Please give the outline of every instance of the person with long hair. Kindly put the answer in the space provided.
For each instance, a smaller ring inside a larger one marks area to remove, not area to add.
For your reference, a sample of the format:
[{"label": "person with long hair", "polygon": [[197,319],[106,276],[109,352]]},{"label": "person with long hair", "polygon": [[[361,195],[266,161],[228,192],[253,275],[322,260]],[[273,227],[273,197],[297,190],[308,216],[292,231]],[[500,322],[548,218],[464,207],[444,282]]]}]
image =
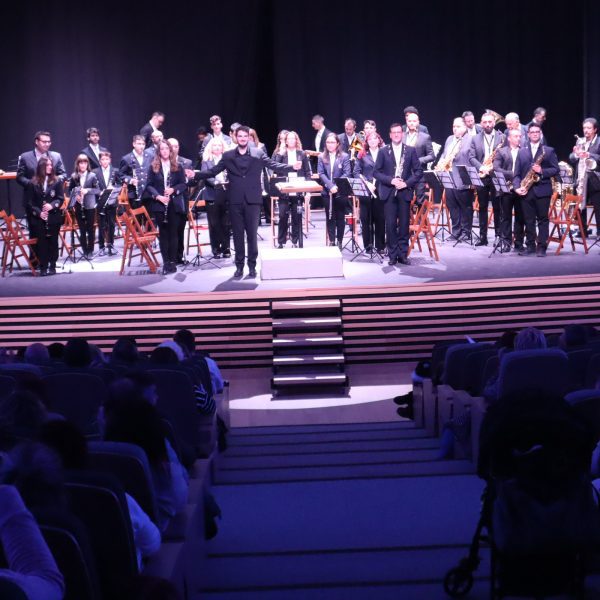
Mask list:
[{"label": "person with long hair", "polygon": [[69,181],[68,187],[71,198],[70,207],[74,209],[80,232],[81,249],[87,259],[92,259],[95,241],[95,229],[96,201],[101,192],[96,174],[90,171],[89,158],[81,152],[76,158],[73,172]]},{"label": "person with long hair", "polygon": [[147,190],[152,199],[151,211],[159,229],[159,242],[163,263],[163,271],[166,274],[177,272],[178,231],[181,220],[186,218],[186,210],[184,194],[187,186],[185,174],[182,166],[178,164],[176,156],[170,143],[166,140],[160,140],[157,145],[157,152],[153,159],[148,173]]},{"label": "person with long hair", "polygon": [[[202,196],[205,201],[209,228],[209,237],[214,258],[231,258],[230,248],[231,228],[229,213],[229,205],[227,171],[222,171],[215,176],[206,180]],[[205,149],[201,166],[202,170],[210,169],[220,162],[224,149],[224,144],[220,138],[213,138],[208,143]]]},{"label": "person with long hair", "polygon": [[385,249],[385,229],[384,206],[378,196],[374,172],[375,165],[380,148],[384,145],[383,139],[375,130],[366,136],[364,149],[358,154],[355,166],[355,174],[364,180],[371,193],[371,197],[360,197],[360,217],[364,247],[367,252],[371,252],[374,246],[379,253],[383,253]]},{"label": "person with long hair", "polygon": [[337,244],[341,251],[345,225],[345,215],[348,204],[348,198],[340,194],[334,179],[351,176],[351,168],[349,156],[341,151],[340,143],[336,134],[329,132],[325,140],[325,148],[318,159],[318,173],[324,188],[322,193],[324,200],[327,225],[328,242],[331,247]]},{"label": "person with long hair", "polygon": [[[292,225],[291,240],[294,247],[298,245],[299,238],[302,233],[301,213],[298,212],[298,206],[303,200],[303,194],[299,194],[281,195],[278,200],[279,210],[278,239],[278,248],[283,248],[286,242],[290,208],[292,213]],[[274,160],[281,163],[292,165],[301,160],[302,166],[297,172],[297,176],[311,179],[312,172],[308,158],[302,150],[302,145],[298,134],[294,131],[289,131],[286,135],[284,141],[285,145],[281,153],[275,156]]]},{"label": "person with long hair", "polygon": [[43,156],[39,161],[34,175],[27,187],[25,193],[25,206],[31,237],[37,239],[34,250],[39,262],[39,272],[41,276],[56,274],[56,262],[58,258],[58,243],[59,231],[62,224],[62,215],[61,208],[63,201],[63,182],[56,174],[53,163],[51,158]]},{"label": "person with long hair", "polygon": [[286,137],[289,131],[283,128],[279,133],[277,137],[277,141],[272,155],[272,159],[275,160],[276,156],[284,154],[286,146],[285,143]]}]

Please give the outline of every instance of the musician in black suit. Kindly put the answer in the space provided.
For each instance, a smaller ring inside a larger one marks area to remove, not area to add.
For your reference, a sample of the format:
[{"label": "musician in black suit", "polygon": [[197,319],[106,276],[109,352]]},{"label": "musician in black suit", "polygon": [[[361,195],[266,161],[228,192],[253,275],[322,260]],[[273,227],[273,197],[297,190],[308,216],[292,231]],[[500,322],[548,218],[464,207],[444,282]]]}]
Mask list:
[{"label": "musician in black suit", "polygon": [[[558,160],[554,149],[548,146],[543,146],[540,142],[542,132],[538,124],[530,124],[528,128],[529,143],[519,151],[513,184],[517,193],[522,198],[525,221],[527,249],[523,249],[519,254],[535,254],[540,257],[545,256],[548,241],[549,229],[549,220],[548,216],[552,191],[551,178],[559,175]],[[533,173],[540,179],[527,189],[522,185],[523,179]],[[538,225],[537,246],[536,243],[536,219]]]},{"label": "musician in black suit", "polygon": [[234,278],[242,278],[245,258],[244,234],[247,238],[249,277],[256,278],[256,263],[258,255],[257,234],[262,197],[261,178],[265,167],[278,172],[288,172],[294,169],[298,170],[301,166],[300,161],[293,166],[277,163],[268,158],[264,151],[258,148],[249,146],[249,128],[242,125],[236,131],[237,147],[224,153],[221,161],[210,169],[197,172],[197,177],[207,179],[216,175],[226,169],[228,174],[229,182],[230,215],[232,224],[235,254],[236,269]]},{"label": "musician in black suit", "polygon": [[177,160],[170,143],[166,140],[162,140],[158,144],[157,152],[153,159],[148,173],[147,190],[152,199],[151,208],[153,219],[157,223],[159,230],[159,242],[161,254],[163,261],[163,271],[166,274],[177,272],[178,233],[180,226],[180,222],[186,218],[187,212],[184,195],[187,188],[186,177],[182,166],[178,164]]},{"label": "musician in black suit", "polygon": [[39,261],[39,272],[41,276],[56,274],[56,262],[58,258],[58,241],[59,231],[63,221],[62,213],[60,209],[64,201],[63,188],[63,182],[56,174],[52,159],[47,156],[42,156],[36,166],[36,170],[26,186],[25,191],[25,208],[30,231],[30,237],[38,240],[33,249]]},{"label": "musician in black suit", "polygon": [[[116,253],[114,247],[114,231],[116,218],[117,202],[113,193],[111,200],[105,199],[98,207],[99,224],[98,239],[99,249],[98,256],[103,256],[107,253],[112,256]],[[118,174],[117,169],[112,166],[111,159],[111,152],[104,150],[99,154],[100,166],[92,171],[96,175],[101,193],[108,188],[113,188],[117,186],[116,181]]]},{"label": "musician in black suit", "polygon": [[542,131],[542,135],[540,141],[541,145],[547,146],[548,142],[543,132],[543,127],[545,122],[547,118],[547,110],[543,107],[539,106],[534,110],[532,120],[525,126],[528,128],[530,124],[535,124],[539,126]]},{"label": "musician in black suit", "polygon": [[324,201],[329,245],[334,246],[336,242],[341,251],[345,225],[345,216],[348,205],[348,197],[339,193],[335,178],[351,177],[351,166],[349,156],[341,151],[339,140],[335,133],[330,132],[327,136],[325,142],[325,149],[318,158],[317,170],[323,187],[322,196]]},{"label": "musician in black suit", "polygon": [[315,139],[314,150],[318,152],[323,152],[325,148],[325,140],[331,131],[326,128],[324,122],[324,117],[318,114],[315,114],[312,119],[312,126],[316,133]]},{"label": "musician in black suit", "polygon": [[417,125],[418,131],[422,133],[429,134],[427,126],[420,124],[420,120],[419,113],[418,109],[414,106],[408,106],[404,108],[405,123],[402,127],[404,133],[410,130],[409,129],[408,121],[409,117],[417,119]]},{"label": "musician in black suit", "polygon": [[169,138],[168,140],[175,155],[176,161],[182,168],[186,177],[186,189],[184,193],[184,201],[186,209],[186,218],[179,220],[177,255],[176,264],[186,265],[186,260],[184,254],[184,246],[185,228],[187,221],[187,211],[190,195],[190,187],[193,187],[195,184],[193,180],[193,164],[191,159],[186,158],[179,156],[180,144],[176,138]]},{"label": "musician in black suit", "polygon": [[351,145],[356,138],[356,121],[351,118],[347,118],[344,123],[344,132],[338,135],[338,137],[342,151],[342,152],[349,153],[349,149]]},{"label": "musician in black suit", "polygon": [[[281,194],[278,199],[279,214],[278,233],[278,248],[283,248],[286,243],[289,217],[291,210],[291,223],[292,227],[291,236],[291,240],[294,247],[297,247],[300,235],[302,235],[302,224],[301,213],[298,209],[303,201],[303,194],[299,193],[297,194]],[[282,154],[277,154],[274,159],[276,162],[293,165],[301,161],[301,167],[297,172],[297,176],[307,179],[312,178],[312,170],[308,158],[302,150],[302,145],[298,134],[294,131],[289,131],[285,138],[285,149]]]},{"label": "musician in black suit", "polygon": [[220,138],[223,145],[224,151],[229,149],[233,144],[232,138],[228,135],[224,134],[222,131],[223,126],[221,117],[218,115],[214,115],[210,117],[210,125],[212,132],[207,134],[204,139],[200,149],[199,157],[200,163],[203,159],[203,156],[202,156],[207,145],[210,140],[216,138]]},{"label": "musician in black suit", "polygon": [[143,136],[145,143],[145,147],[147,148],[151,146],[151,136],[154,131],[160,130],[165,120],[165,114],[159,111],[155,111],[152,115],[150,121],[141,128],[139,133]]},{"label": "musician in black suit", "polygon": [[95,226],[96,204],[100,191],[97,176],[90,171],[89,158],[84,154],[79,154],[76,159],[73,172],[68,184],[68,190],[71,196],[69,207],[74,209],[77,222],[79,226],[81,249],[87,259],[92,259],[95,241]]},{"label": "musician in black suit", "polygon": [[470,164],[471,146],[471,137],[466,134],[467,129],[462,117],[456,117],[453,122],[453,134],[447,138],[438,166],[453,156],[450,172],[455,189],[445,189],[446,199],[452,222],[452,234],[450,239],[472,243],[472,230],[474,194],[470,186],[463,182],[457,167]]},{"label": "musician in black suit", "polygon": [[[596,171],[600,165],[600,139],[598,136],[598,123],[596,118],[585,118],[582,125],[583,131],[583,136],[573,148],[573,150],[569,157],[569,161],[573,164],[574,172],[575,190],[578,195],[585,197],[586,206],[593,205],[597,223],[600,223],[600,182],[596,176],[587,173],[586,162],[589,159],[597,162]],[[587,212],[585,207],[582,212],[582,217],[584,226],[587,230]],[[600,230],[600,226],[596,229]]]},{"label": "musician in black suit", "polygon": [[393,123],[390,127],[390,137],[391,143],[382,148],[378,154],[373,175],[378,182],[379,197],[384,203],[384,207],[389,263],[390,267],[398,263],[409,265],[408,250],[410,218],[410,207],[414,191],[422,176],[422,168],[417,156],[415,149],[402,143],[403,133],[401,124]]},{"label": "musician in black suit", "polygon": [[501,214],[500,200],[497,196],[490,175],[492,170],[493,154],[497,147],[504,142],[504,136],[494,129],[495,117],[491,112],[485,112],[481,119],[481,131],[474,136],[471,143],[471,149],[470,164],[478,170],[484,187],[477,187],[477,192],[479,207],[479,225],[480,237],[475,245],[480,246],[488,245],[487,233],[488,229],[488,207],[491,199],[494,213],[494,228],[497,236],[500,228]]},{"label": "musician in black suit", "polygon": [[[435,160],[435,156],[431,138],[429,134],[420,130],[420,126],[418,114],[414,113],[406,113],[406,130],[403,129],[404,133],[404,143],[409,146],[414,147],[423,170],[427,169],[427,165]],[[416,191],[417,202],[421,203],[424,200],[426,192],[425,187],[425,182],[422,178],[417,186]]]},{"label": "musician in black suit", "polygon": [[[500,235],[503,253],[510,251],[513,238],[512,220],[513,210],[515,214],[514,227],[514,247],[517,252],[523,248],[524,234],[524,220],[522,206],[522,198],[512,191],[508,193],[504,193],[499,196],[501,206]],[[513,181],[521,142],[521,129],[509,130],[506,144],[497,150],[493,163],[493,170],[495,174],[501,173],[509,183]]]},{"label": "musician in black suit", "polygon": [[477,134],[481,132],[482,128],[480,124],[475,124],[475,117],[472,111],[468,110],[462,113],[462,117],[465,123],[467,129],[466,133],[472,137],[476,136]]},{"label": "musician in black suit", "polygon": [[84,154],[88,157],[91,170],[99,169],[100,165],[100,153],[107,150],[105,147],[100,146],[100,136],[99,131],[96,127],[91,127],[86,130],[88,145],[79,152]]},{"label": "musician in black suit", "polygon": [[358,154],[355,166],[355,175],[364,180],[371,193],[371,198],[360,197],[360,217],[364,247],[367,252],[371,252],[374,246],[380,254],[385,250],[385,227],[384,204],[380,199],[377,192],[377,187],[374,175],[375,166],[380,149],[384,146],[383,138],[375,131],[373,131],[366,136],[365,143],[366,148]]},{"label": "musician in black suit", "polygon": [[39,131],[35,134],[34,141],[34,150],[25,152],[20,155],[18,161],[16,182],[24,188],[24,202],[26,202],[26,191],[32,180],[36,172],[39,160],[43,157],[49,158],[53,165],[55,174],[62,182],[66,177],[66,172],[61,155],[58,152],[50,151],[51,142],[51,134],[46,131]]},{"label": "musician in black suit", "polygon": [[[231,231],[231,226],[229,206],[228,180],[226,171],[222,171],[215,176],[205,180],[201,198],[205,201],[209,230],[209,237],[214,259],[231,257],[230,247]],[[201,170],[209,170],[219,163],[222,158],[225,147],[221,138],[215,137],[209,141],[204,152],[204,158],[201,164]]]},{"label": "musician in black suit", "polygon": [[128,186],[128,196],[130,205],[135,209],[139,207],[144,200],[148,206],[148,196],[146,193],[146,186],[148,171],[153,157],[153,153],[150,149],[145,149],[145,141],[143,135],[133,135],[133,150],[122,157],[119,166],[118,182],[121,186],[125,182]]}]

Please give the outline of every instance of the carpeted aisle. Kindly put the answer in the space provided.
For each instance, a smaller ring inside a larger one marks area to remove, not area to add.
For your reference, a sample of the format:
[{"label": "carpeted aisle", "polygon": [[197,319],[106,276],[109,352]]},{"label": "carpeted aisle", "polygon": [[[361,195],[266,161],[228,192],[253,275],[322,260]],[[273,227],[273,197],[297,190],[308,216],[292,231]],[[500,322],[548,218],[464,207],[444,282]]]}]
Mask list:
[{"label": "carpeted aisle", "polygon": [[[441,584],[444,574],[464,555],[477,521],[482,484],[472,473],[472,465],[466,461],[436,462],[438,440],[428,438],[410,422],[365,424],[244,428],[231,431],[229,448],[220,458],[213,491],[224,513],[218,536],[208,544],[208,559],[197,598],[216,599],[224,598],[339,599],[378,598],[434,599],[445,597]],[[488,566],[486,553],[470,598],[488,597]]]}]

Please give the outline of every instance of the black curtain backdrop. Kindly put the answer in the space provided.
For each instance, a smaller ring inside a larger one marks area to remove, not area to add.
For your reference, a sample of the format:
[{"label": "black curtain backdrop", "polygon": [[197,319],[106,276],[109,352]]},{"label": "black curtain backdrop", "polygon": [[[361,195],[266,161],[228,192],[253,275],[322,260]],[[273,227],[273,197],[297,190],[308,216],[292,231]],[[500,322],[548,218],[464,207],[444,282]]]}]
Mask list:
[{"label": "black curtain backdrop", "polygon": [[[53,134],[53,149],[61,152],[70,171],[76,154],[85,144],[85,128],[95,126],[101,130],[101,143],[112,151],[114,163],[131,148],[131,138],[157,109],[166,113],[165,134],[179,139],[184,156],[195,157],[195,130],[216,112],[222,116],[226,127],[235,120],[254,126],[271,153],[279,128],[297,129],[306,147],[313,146],[312,114],[324,114],[328,128],[341,132],[345,116],[353,116],[359,123],[373,117],[386,140],[389,123],[403,120],[402,107],[416,104],[435,141],[442,142],[451,131],[452,118],[470,108],[478,118],[486,107],[504,114],[514,109],[527,124],[536,105],[549,109],[545,133],[562,160],[568,154],[585,115],[600,116],[600,55],[595,34],[600,17],[600,3],[589,0],[502,0],[418,3],[339,0],[316,4],[275,0],[146,2],[142,3],[106,2],[93,5],[68,0],[60,3],[16,2],[0,21],[3,93],[0,97],[0,167],[5,169],[23,151],[31,149],[34,131],[47,128]],[[0,205],[6,205],[6,188],[0,185]],[[13,192],[14,209],[21,194]]]}]

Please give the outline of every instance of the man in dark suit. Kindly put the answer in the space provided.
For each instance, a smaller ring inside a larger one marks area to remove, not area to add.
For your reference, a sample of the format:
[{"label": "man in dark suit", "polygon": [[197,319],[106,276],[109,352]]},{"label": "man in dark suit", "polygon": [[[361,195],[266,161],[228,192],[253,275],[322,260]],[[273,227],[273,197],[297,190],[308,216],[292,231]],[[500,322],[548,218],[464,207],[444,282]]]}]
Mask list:
[{"label": "man in dark suit", "polygon": [[[98,203],[99,228],[98,233],[98,239],[99,249],[98,256],[103,256],[107,253],[112,256],[116,253],[114,249],[114,232],[117,207],[117,203],[113,195],[109,204],[107,199],[102,204]],[[111,153],[106,150],[102,150],[99,156],[100,166],[92,171],[96,176],[98,181],[99,189],[103,192],[108,188],[115,188],[118,171],[112,166],[111,159]]]},{"label": "man in dark suit", "polygon": [[145,194],[148,172],[152,160],[154,155],[152,151],[145,148],[145,141],[143,135],[133,135],[133,150],[129,153],[123,156],[120,161],[118,179],[119,184],[127,183],[128,187],[128,197],[132,208],[138,208],[144,200],[150,201],[150,197]]},{"label": "man in dark suit", "polygon": [[224,151],[233,145],[232,139],[229,135],[223,134],[222,130],[223,126],[221,117],[218,115],[214,115],[210,117],[210,125],[212,132],[207,134],[204,139],[201,146],[199,158],[199,162],[203,161],[202,155],[208,143],[211,139],[218,138],[222,139]]},{"label": "man in dark suit", "polygon": [[478,169],[480,177],[484,186],[477,188],[479,207],[479,222],[480,238],[476,244],[478,246],[484,246],[488,245],[487,233],[488,229],[488,207],[491,199],[494,213],[494,226],[496,235],[498,235],[501,217],[501,208],[499,199],[496,194],[490,175],[492,168],[493,154],[496,149],[504,140],[504,136],[494,129],[495,119],[491,112],[485,112],[481,119],[482,130],[472,139],[471,148],[470,164]]},{"label": "man in dark suit", "polygon": [[515,112],[508,112],[505,117],[506,130],[504,132],[505,135],[507,135],[509,130],[514,129],[520,129],[522,134],[522,140],[527,140],[528,132],[528,127],[520,123],[520,119],[519,115]]},{"label": "man in dark suit", "polygon": [[[504,193],[499,196],[501,207],[500,234],[503,253],[510,251],[513,237],[512,219],[513,209],[515,214],[514,227],[514,247],[517,252],[523,248],[524,236],[524,221],[521,197],[513,191],[509,193]],[[512,182],[514,178],[517,159],[520,148],[522,134],[520,128],[508,130],[507,143],[498,149],[493,161],[493,170],[495,174],[501,173],[505,178],[507,182]]]},{"label": "man in dark suit", "polygon": [[402,127],[404,134],[409,130],[408,124],[408,120],[409,116],[414,118],[416,116],[418,123],[418,131],[427,134],[429,134],[427,126],[420,124],[419,112],[417,108],[413,106],[408,106],[404,108],[404,114],[406,123]]},{"label": "man in dark suit", "polygon": [[338,138],[342,152],[349,154],[349,148],[352,143],[356,138],[356,121],[351,118],[347,118],[344,123],[344,133],[339,134]]},{"label": "man in dark suit", "polygon": [[86,132],[88,143],[86,147],[81,150],[81,153],[86,155],[88,158],[91,171],[100,168],[100,153],[108,150],[100,145],[100,137],[99,130],[94,127],[89,127]]},{"label": "man in dark suit", "polygon": [[462,113],[462,117],[465,123],[467,130],[467,134],[473,137],[480,133],[482,129],[481,125],[475,123],[475,117],[472,111],[468,110]]},{"label": "man in dark suit", "polygon": [[422,176],[422,168],[414,148],[402,143],[403,133],[401,124],[393,123],[390,127],[390,136],[391,144],[384,146],[378,153],[373,176],[377,180],[379,197],[384,203],[384,209],[389,262],[390,267],[399,263],[407,265],[411,263],[408,258],[408,251],[410,216],[410,206],[414,191]]},{"label": "man in dark suit", "polygon": [[[180,144],[176,138],[170,138],[167,140],[171,145],[172,150],[176,158],[177,162],[183,169],[186,176],[186,182],[188,186],[184,194],[184,198],[186,211],[188,210],[189,192],[189,188],[194,184],[189,178],[194,176],[192,172],[193,166],[192,160],[179,156]],[[184,253],[184,238],[185,228],[187,221],[187,211],[186,214],[186,219],[179,219],[178,224],[177,236],[178,240],[177,257],[176,264],[186,264]]]},{"label": "man in dark suit", "polygon": [[[426,133],[419,130],[419,116],[415,113],[408,113],[406,116],[406,125],[407,129],[404,136],[404,143],[409,146],[413,147],[416,151],[419,162],[423,170],[427,169],[427,165],[435,160],[435,155],[433,149],[431,137]],[[416,188],[416,196],[419,203],[423,201],[426,193],[425,188],[425,181],[421,179]]]},{"label": "man in dark suit", "polygon": [[[543,132],[543,127],[547,117],[547,110],[543,107],[537,107],[534,111],[532,119],[526,126],[528,128],[530,124],[537,124]],[[540,142],[544,146],[548,145],[547,139],[543,133]]]},{"label": "man in dark suit", "polygon": [[55,173],[62,182],[66,179],[66,171],[60,153],[52,151],[50,151],[51,141],[51,134],[46,131],[39,131],[35,134],[34,143],[34,150],[25,152],[20,155],[18,161],[16,182],[24,188],[24,204],[29,185],[35,174],[39,160],[44,156],[49,157],[52,161]]},{"label": "man in dark suit", "polygon": [[[573,148],[573,150],[569,157],[569,161],[573,164],[574,170],[574,180],[576,184],[576,193],[581,196],[585,197],[586,206],[593,205],[597,223],[600,223],[600,182],[596,176],[587,173],[586,162],[589,158],[597,162],[597,167],[600,166],[600,139],[598,136],[598,123],[596,119],[590,117],[583,120],[583,136]],[[585,208],[582,212],[582,218],[585,230],[587,228],[587,212]]]},{"label": "man in dark suit", "polygon": [[159,111],[154,111],[151,118],[140,130],[140,135],[144,136],[145,146],[148,147],[151,145],[151,136],[153,132],[160,129],[165,121],[165,114]]},{"label": "man in dark suit", "polygon": [[[527,248],[518,253],[522,255],[535,253],[539,257],[545,257],[549,232],[549,209],[552,192],[551,178],[559,174],[558,160],[554,149],[548,146],[543,146],[540,141],[542,134],[540,127],[536,124],[530,124],[528,128],[529,143],[519,151],[513,184],[516,192],[522,199],[525,222]],[[535,173],[539,179],[528,188],[522,186],[523,179],[527,177],[529,173]],[[536,219],[538,224],[537,246],[536,245]]]},{"label": "man in dark suit", "polygon": [[237,147],[224,153],[221,160],[211,169],[196,172],[197,178],[208,179],[227,169],[229,184],[230,216],[233,233],[236,269],[234,278],[242,278],[245,259],[245,251],[244,236],[246,236],[248,247],[248,256],[249,278],[256,278],[256,263],[258,255],[257,233],[262,202],[261,179],[264,167],[277,172],[287,172],[300,169],[301,165],[300,161],[293,165],[278,163],[268,158],[263,150],[255,147],[249,147],[249,128],[242,125],[236,131]]},{"label": "man in dark suit", "polygon": [[324,121],[324,117],[318,114],[315,114],[312,119],[312,126],[316,133],[315,140],[314,149],[319,152],[323,152],[325,148],[325,140],[328,134],[332,132],[325,127]]},{"label": "man in dark suit", "polygon": [[466,134],[466,126],[462,117],[456,117],[453,122],[453,134],[447,138],[440,161],[447,161],[450,156],[454,156],[451,165],[450,173],[456,189],[445,189],[446,199],[452,222],[452,234],[451,239],[472,243],[472,227],[474,194],[472,189],[463,182],[457,167],[470,164],[469,160],[471,151],[471,137]]}]

